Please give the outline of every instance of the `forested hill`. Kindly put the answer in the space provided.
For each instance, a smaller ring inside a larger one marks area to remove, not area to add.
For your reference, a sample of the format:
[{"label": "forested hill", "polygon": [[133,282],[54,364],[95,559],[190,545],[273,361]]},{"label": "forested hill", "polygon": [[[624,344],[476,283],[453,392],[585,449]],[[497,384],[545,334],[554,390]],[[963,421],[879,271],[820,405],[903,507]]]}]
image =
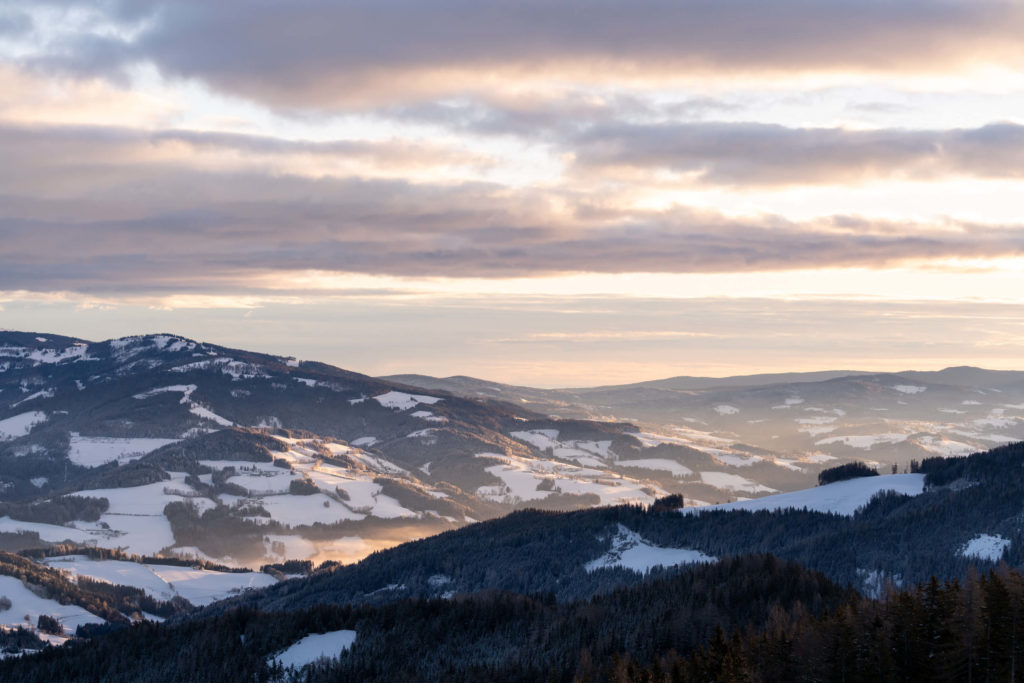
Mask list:
[{"label": "forested hill", "polygon": [[[657,682],[826,680],[831,681],[1020,681],[1019,661],[1024,654],[1024,638],[1018,625],[1024,612],[1024,577],[1010,569],[967,576],[965,581],[942,584],[935,580],[908,590],[888,593],[883,600],[867,599],[793,563],[764,555],[725,560],[586,600],[558,603],[549,596],[523,596],[498,591],[452,600],[403,600],[379,606],[328,605],[282,613],[242,609],[206,619],[170,625],[143,622],[103,637],[49,649],[38,655],[0,661],[0,679],[13,682],[88,681],[447,681]],[[351,633],[352,646],[334,659],[287,670],[275,659],[312,634]]]},{"label": "forested hill", "polygon": [[214,612],[238,605],[268,610],[298,609],[319,604],[353,602],[380,603],[401,598],[454,595],[492,589],[522,593],[551,592],[558,600],[586,598],[608,589],[638,581],[641,575],[615,564],[616,553],[628,546],[648,550],[652,557],[675,548],[696,551],[715,558],[754,552],[771,553],[821,571],[834,580],[877,595],[887,583],[910,585],[935,575],[944,580],[965,576],[969,566],[993,567],[1001,560],[1016,568],[1024,567],[1024,536],[1019,523],[1024,492],[1024,442],[968,457],[925,460],[919,467],[931,484],[918,496],[884,493],[850,516],[802,510],[720,511],[685,514],[662,507],[622,506],[565,513],[526,511],[376,553],[356,565],[325,567],[306,580],[285,582],[211,607]]},{"label": "forested hill", "polygon": [[837,607],[852,594],[819,574],[770,557],[746,557],[698,567],[691,572],[625,589],[592,600],[557,603],[550,595],[524,596],[496,591],[456,600],[404,600],[380,606],[326,606],[285,613],[268,613],[244,608],[204,620],[171,625],[140,624],[95,640],[66,646],[18,661],[0,661],[0,679],[7,681],[224,681],[277,679],[282,671],[267,664],[272,656],[308,634],[348,629],[356,632],[353,648],[333,665],[325,664],[307,671],[296,680],[405,681],[568,681],[577,676],[594,676],[624,655],[641,662],[652,662],[671,651],[688,653],[713,638],[715,632],[766,624],[781,625]]}]

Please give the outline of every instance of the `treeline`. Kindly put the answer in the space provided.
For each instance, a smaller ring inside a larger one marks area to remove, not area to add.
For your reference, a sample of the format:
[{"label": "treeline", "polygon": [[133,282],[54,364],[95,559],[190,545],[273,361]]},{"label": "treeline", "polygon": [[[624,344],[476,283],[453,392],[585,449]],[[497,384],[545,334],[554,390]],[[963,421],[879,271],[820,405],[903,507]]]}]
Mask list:
[{"label": "treeline", "polygon": [[0,651],[9,654],[19,653],[24,650],[42,650],[47,644],[39,638],[34,631],[19,626],[16,628],[0,628]]},{"label": "treeline", "polygon": [[171,556],[163,556],[157,557],[127,553],[119,549],[106,548],[95,546],[84,546],[72,543],[61,543],[42,548],[33,548],[24,550],[16,553],[24,557],[37,560],[50,557],[56,557],[72,555],[83,555],[93,560],[115,560],[139,563],[197,568],[222,572],[243,573],[251,570],[246,568],[230,567],[199,558],[187,558]]},{"label": "treeline", "polygon": [[216,557],[232,556],[243,562],[262,558],[265,554],[263,543],[263,533],[278,527],[274,521],[265,527],[237,516],[231,508],[222,505],[199,512],[198,508],[189,501],[172,501],[165,506],[163,512],[170,524],[176,545],[197,547],[205,554]]},{"label": "treeline", "polygon": [[880,681],[1024,681],[1024,576],[1003,566],[983,574],[972,573],[963,581],[941,583],[934,578],[910,591],[890,593],[883,601],[852,598],[837,609],[816,616],[807,614],[790,624],[772,624],[763,632],[734,633],[728,640],[722,631],[690,657],[667,651],[650,664],[638,665],[640,659],[627,650],[589,681],[622,680],[651,682],[824,680],[873,683]]},{"label": "treeline", "polygon": [[109,509],[109,501],[105,498],[97,498],[74,496],[64,496],[35,503],[0,502],[0,517],[7,516],[20,521],[60,525],[77,520],[92,522],[98,521],[101,515]]},{"label": "treeline", "polygon": [[[1024,576],[1006,567],[943,584],[935,579],[877,600],[864,598],[817,573],[771,556],[748,556],[700,566],[675,576],[645,582],[586,600],[558,603],[550,594],[527,596],[495,591],[447,600],[401,600],[382,605],[324,605],[280,614],[240,608],[208,619],[168,624],[139,623],[90,641],[79,641],[15,661],[0,661],[0,680],[13,681],[249,680],[254,681],[510,681],[689,683],[699,681],[834,681],[876,683],[891,681],[1024,681]],[[355,645],[333,661],[320,662],[300,671],[287,671],[270,663],[273,655],[310,633],[355,629]]]},{"label": "treeline", "polygon": [[855,478],[873,476],[879,476],[879,472],[862,462],[853,462],[826,469],[820,472],[818,476],[818,484],[822,485]]}]

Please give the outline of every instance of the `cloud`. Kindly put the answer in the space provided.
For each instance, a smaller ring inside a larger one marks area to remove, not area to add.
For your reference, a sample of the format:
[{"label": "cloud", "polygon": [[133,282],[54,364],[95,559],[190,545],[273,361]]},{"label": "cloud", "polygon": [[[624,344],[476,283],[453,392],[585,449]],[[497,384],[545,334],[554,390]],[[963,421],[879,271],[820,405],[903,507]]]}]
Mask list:
[{"label": "cloud", "polygon": [[31,16],[28,13],[11,8],[0,8],[0,37],[13,36],[21,36],[32,31],[34,27],[34,23]]},{"label": "cloud", "polygon": [[[471,0],[360,0],[344,2],[305,0],[290,3],[188,0],[150,2],[79,2],[97,14],[101,28],[86,28],[32,58],[37,65],[90,75],[122,73],[131,64],[149,61],[169,77],[198,79],[223,92],[237,94],[282,109],[326,109],[355,104],[406,102],[538,82],[672,81],[678,77],[845,72],[946,74],[979,66],[1014,68],[1020,67],[1019,37],[1024,30],[1024,7],[1014,2],[994,0],[925,1],[837,0],[829,2],[798,0],[721,2],[661,0],[504,0],[482,3]],[[109,24],[124,26],[121,31],[109,31]]]},{"label": "cloud", "polygon": [[736,105],[715,97],[697,96],[656,103],[648,99],[626,93],[598,94],[578,90],[550,94],[540,93],[517,94],[511,98],[494,94],[454,100],[425,102],[384,108],[380,114],[394,120],[436,124],[448,129],[488,135],[510,135],[531,139],[544,139],[557,144],[595,126],[612,124],[622,120],[664,120],[670,118],[702,119],[712,114],[737,109]]},{"label": "cloud", "polygon": [[[316,177],[333,175],[397,175],[402,177],[424,170],[463,167],[485,169],[496,163],[488,155],[453,145],[405,140],[397,137],[383,141],[355,140],[312,141],[230,133],[167,129],[145,130],[114,126],[58,126],[0,125],[0,145],[7,163],[0,167],[0,186],[8,193],[19,191],[39,198],[60,196],[60,188],[126,183],[147,175],[156,179],[172,173],[173,168],[184,167],[194,171],[231,170],[241,175],[250,171],[269,181],[276,174],[305,175]],[[82,168],[93,168],[98,175],[81,177]],[[165,177],[163,182],[173,182],[173,178]]]},{"label": "cloud", "polygon": [[732,185],[774,185],[848,183],[892,179],[930,180],[944,177],[1019,178],[1024,176],[1024,126],[1011,123],[997,123],[974,129],[936,130],[883,129],[879,130],[848,130],[840,128],[794,128],[771,124],[704,122],[639,125],[618,123],[595,126],[584,131],[566,145],[574,150],[577,169],[604,171],[612,167],[639,169],[663,169],[693,175],[699,183]]},{"label": "cloud", "polygon": [[[401,178],[372,179],[355,176],[312,176],[278,172],[261,164],[239,167],[191,165],[189,156],[162,154],[159,135],[127,134],[121,129],[0,127],[0,143],[5,159],[0,176],[5,195],[0,205],[0,290],[134,291],[212,294],[295,272],[314,270],[400,276],[514,277],[561,273],[695,273],[811,269],[832,266],[878,266],[918,259],[1015,257],[1024,251],[1024,226],[976,225],[950,220],[938,225],[905,221],[881,221],[863,216],[828,216],[803,223],[768,214],[737,219],[714,211],[676,207],[658,212],[579,193],[570,188],[515,188],[484,182],[414,182]],[[231,136],[167,135],[175,140],[275,152],[290,143]]]}]

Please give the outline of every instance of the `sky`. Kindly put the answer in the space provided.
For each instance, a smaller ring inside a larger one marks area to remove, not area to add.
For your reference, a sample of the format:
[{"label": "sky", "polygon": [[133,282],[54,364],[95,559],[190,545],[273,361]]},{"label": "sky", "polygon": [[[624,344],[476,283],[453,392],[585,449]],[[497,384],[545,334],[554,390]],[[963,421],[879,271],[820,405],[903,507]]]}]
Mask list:
[{"label": "sky", "polygon": [[683,375],[723,375],[823,369],[902,370],[963,365],[1024,370],[1024,2],[987,0],[434,0],[0,1],[0,327],[97,339],[164,331],[230,346],[318,360],[368,374],[468,375],[533,386],[587,386]]}]

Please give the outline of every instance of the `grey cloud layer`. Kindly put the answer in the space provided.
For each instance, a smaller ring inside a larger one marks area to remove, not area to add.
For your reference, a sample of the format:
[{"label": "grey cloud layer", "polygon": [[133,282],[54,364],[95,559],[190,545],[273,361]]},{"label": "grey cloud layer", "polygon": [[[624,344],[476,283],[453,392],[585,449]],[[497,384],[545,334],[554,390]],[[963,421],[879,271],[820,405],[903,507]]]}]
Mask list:
[{"label": "grey cloud layer", "polygon": [[603,80],[611,74],[658,77],[689,72],[787,72],[845,70],[942,73],[975,62],[1002,66],[1022,59],[1019,37],[1024,31],[1024,8],[1019,3],[984,0],[883,2],[879,0],[680,1],[676,0],[502,0],[494,3],[471,0],[390,0],[269,2],[188,0],[92,3],[108,17],[142,29],[133,39],[118,38],[109,32],[82,35],[37,58],[37,63],[89,73],[113,73],[132,61],[152,61],[167,75],[198,78],[218,88],[285,108],[322,108],[353,101],[400,101],[425,93],[456,93],[472,89],[496,74],[572,73]]},{"label": "grey cloud layer", "polygon": [[612,166],[668,169],[696,174],[699,180],[712,184],[769,185],[840,183],[893,178],[924,180],[952,176],[971,176],[989,178],[1018,178],[1024,176],[1024,126],[1007,123],[988,125],[978,129],[929,131],[891,130],[804,129],[762,124],[705,123],[685,124],[672,123],[652,125],[611,124],[593,127],[571,141],[579,168],[602,168]]},{"label": "grey cloud layer", "polygon": [[5,193],[0,204],[0,290],[216,290],[241,287],[253,276],[308,269],[396,275],[500,277],[572,272],[720,272],[885,264],[905,259],[1020,255],[1024,249],[1024,228],[960,225],[935,227],[900,222],[884,223],[853,217],[832,217],[798,224],[772,215],[744,221],[681,208],[659,212],[626,209],[567,192],[518,190],[486,183],[416,184],[400,180],[301,177],[249,170],[209,171],[172,159],[149,158],[150,138],[112,129],[46,129],[0,128],[0,185]]}]

